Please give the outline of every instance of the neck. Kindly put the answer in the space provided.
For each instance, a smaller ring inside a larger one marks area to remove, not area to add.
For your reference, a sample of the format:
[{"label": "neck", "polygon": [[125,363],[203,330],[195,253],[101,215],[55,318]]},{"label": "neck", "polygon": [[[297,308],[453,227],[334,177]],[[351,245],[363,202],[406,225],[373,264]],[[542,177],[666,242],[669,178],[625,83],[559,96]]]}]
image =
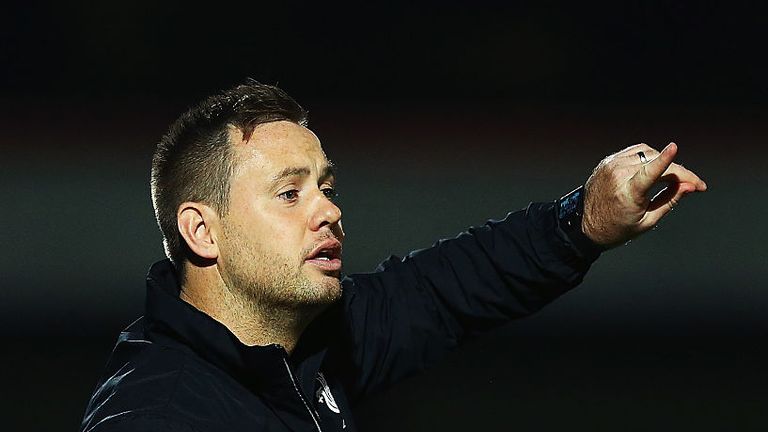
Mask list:
[{"label": "neck", "polygon": [[290,354],[294,349],[299,338],[311,320],[300,308],[266,304],[260,304],[241,290],[230,287],[223,281],[215,266],[203,267],[187,266],[185,279],[181,287],[180,298],[225,326],[236,336],[241,343],[248,346],[276,344],[281,346]]}]

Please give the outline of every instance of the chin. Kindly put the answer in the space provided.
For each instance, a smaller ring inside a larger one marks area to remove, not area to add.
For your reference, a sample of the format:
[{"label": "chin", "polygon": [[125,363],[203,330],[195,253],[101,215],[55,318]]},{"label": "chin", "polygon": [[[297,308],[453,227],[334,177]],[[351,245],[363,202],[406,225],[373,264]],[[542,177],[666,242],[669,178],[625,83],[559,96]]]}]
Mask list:
[{"label": "chin", "polygon": [[321,306],[330,304],[338,300],[341,295],[341,286],[340,281],[337,277],[333,277],[329,275],[312,275],[312,277],[306,277],[303,283],[298,285],[298,289],[294,289],[292,297],[294,302],[307,306]]},{"label": "chin", "polygon": [[325,303],[329,304],[334,302],[340,298],[342,289],[338,276],[333,278],[327,277],[326,280],[322,281],[317,287],[318,292],[317,292],[322,299],[318,299],[321,303]]}]

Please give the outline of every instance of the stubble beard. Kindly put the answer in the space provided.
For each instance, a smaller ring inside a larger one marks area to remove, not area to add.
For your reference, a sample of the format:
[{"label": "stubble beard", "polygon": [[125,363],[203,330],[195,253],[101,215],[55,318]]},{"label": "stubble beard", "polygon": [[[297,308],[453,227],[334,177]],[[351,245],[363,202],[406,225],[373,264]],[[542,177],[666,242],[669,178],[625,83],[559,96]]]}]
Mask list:
[{"label": "stubble beard", "polygon": [[244,244],[245,236],[236,229],[229,233],[224,231],[230,246],[230,256],[228,260],[228,277],[225,281],[231,291],[248,304],[249,308],[267,320],[281,320],[287,318],[286,313],[300,319],[311,319],[341,297],[341,287],[338,277],[325,276],[318,280],[312,280],[307,272],[312,271],[304,261],[304,251],[300,257],[292,259],[284,255],[265,251],[261,244],[250,245]]}]

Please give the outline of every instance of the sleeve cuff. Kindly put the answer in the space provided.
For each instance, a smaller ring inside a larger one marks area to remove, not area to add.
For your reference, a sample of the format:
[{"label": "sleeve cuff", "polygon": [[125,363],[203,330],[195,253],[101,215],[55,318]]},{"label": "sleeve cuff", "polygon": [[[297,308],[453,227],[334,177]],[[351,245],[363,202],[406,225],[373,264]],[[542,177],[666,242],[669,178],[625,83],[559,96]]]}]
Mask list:
[{"label": "sleeve cuff", "polygon": [[606,248],[594,242],[580,229],[569,230],[569,232],[565,232],[560,225],[556,213],[554,216],[556,220],[556,230],[559,237],[572,249],[581,257],[585,260],[591,262],[595,261]]}]

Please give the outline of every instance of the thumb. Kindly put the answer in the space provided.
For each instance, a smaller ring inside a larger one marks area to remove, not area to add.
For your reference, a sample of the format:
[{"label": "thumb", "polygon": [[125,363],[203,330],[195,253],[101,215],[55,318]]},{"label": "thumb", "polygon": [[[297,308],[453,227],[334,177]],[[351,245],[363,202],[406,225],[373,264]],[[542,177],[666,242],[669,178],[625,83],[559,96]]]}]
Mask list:
[{"label": "thumb", "polygon": [[688,194],[697,190],[695,184],[682,182],[672,184],[661,191],[652,198],[648,209],[642,222],[643,228],[649,229],[656,225],[665,215],[672,211],[683,198]]}]

